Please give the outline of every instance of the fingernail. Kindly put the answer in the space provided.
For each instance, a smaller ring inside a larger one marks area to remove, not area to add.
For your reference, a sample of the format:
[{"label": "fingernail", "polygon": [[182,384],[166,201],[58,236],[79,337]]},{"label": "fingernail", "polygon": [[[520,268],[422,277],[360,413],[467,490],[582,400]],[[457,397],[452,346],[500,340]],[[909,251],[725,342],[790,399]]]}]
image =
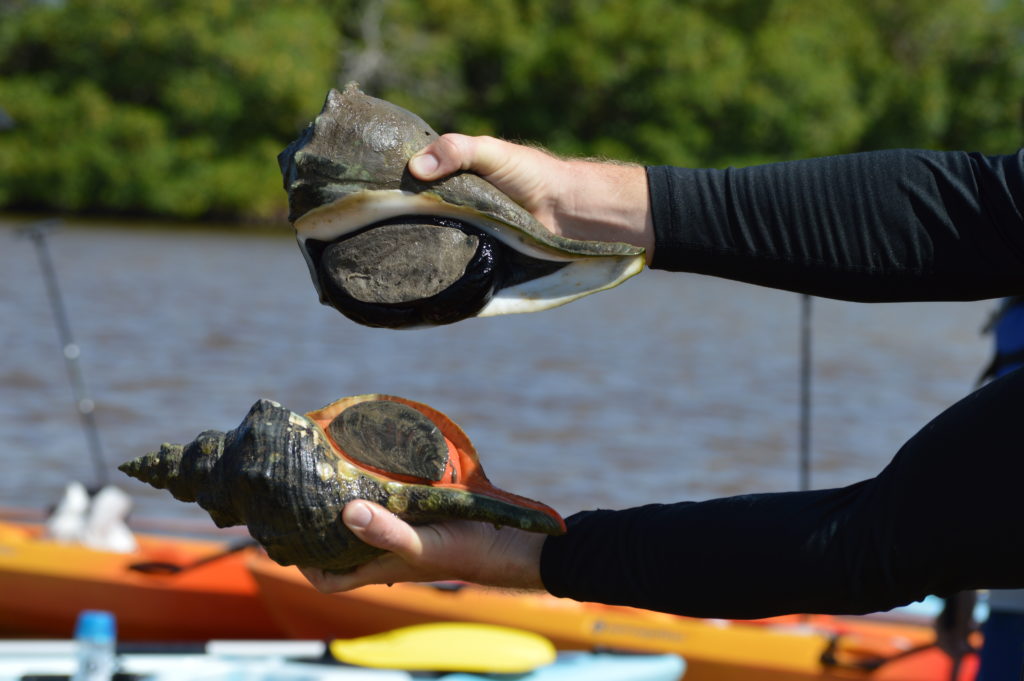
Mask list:
[{"label": "fingernail", "polygon": [[410,171],[417,175],[429,175],[435,171],[439,165],[439,161],[437,157],[430,153],[426,153],[420,155],[414,156],[409,162]]},{"label": "fingernail", "polygon": [[371,522],[372,516],[372,512],[366,504],[358,503],[354,505],[354,507],[349,509],[345,516],[345,521],[346,525],[353,529],[364,529]]}]

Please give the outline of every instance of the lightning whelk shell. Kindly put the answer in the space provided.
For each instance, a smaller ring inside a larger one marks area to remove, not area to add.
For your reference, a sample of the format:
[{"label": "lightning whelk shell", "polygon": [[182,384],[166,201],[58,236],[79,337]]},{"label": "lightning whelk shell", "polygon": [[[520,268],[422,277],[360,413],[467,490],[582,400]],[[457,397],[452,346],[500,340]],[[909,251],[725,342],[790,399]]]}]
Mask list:
[{"label": "lightning whelk shell", "polygon": [[552,508],[495,488],[485,475],[469,438],[446,416],[424,404],[389,395],[363,395],[343,399],[303,416],[265,399],[255,403],[239,427],[227,432],[205,431],[187,445],[163,444],[159,450],[121,465],[122,472],[169,492],[179,500],[198,503],[220,527],[243,524],[276,562],[343,572],[375,558],[381,551],[358,540],[339,519],[345,503],[358,497],[379,503],[414,525],[453,519],[475,520],[549,534],[565,532],[564,522]]},{"label": "lightning whelk shell", "polygon": [[321,301],[362,324],[397,328],[444,324],[470,317],[545,310],[616,285],[643,269],[643,249],[621,243],[574,240],[552,234],[523,208],[478,175],[463,172],[434,183],[417,182],[405,169],[409,157],[438,137],[436,132],[415,114],[388,102],[368,96],[352,83],[342,93],[331,89],[319,117],[279,155],[293,226]]}]

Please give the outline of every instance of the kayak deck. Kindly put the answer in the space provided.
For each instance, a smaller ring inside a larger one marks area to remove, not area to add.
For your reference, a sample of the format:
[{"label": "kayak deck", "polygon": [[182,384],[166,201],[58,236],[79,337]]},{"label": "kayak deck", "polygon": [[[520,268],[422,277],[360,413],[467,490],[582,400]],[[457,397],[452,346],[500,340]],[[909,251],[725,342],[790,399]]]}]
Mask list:
[{"label": "kayak deck", "polygon": [[[325,644],[321,641],[295,641],[304,647],[304,652],[288,652],[274,642],[258,641],[219,641],[210,643],[211,653],[124,653],[119,655],[119,673],[143,681],[192,681],[200,678],[206,681],[411,681],[415,679],[435,679],[439,681],[481,681],[513,677],[480,673],[410,672],[397,669],[372,669],[334,663],[324,657]],[[513,676],[518,681],[676,681],[684,675],[685,664],[678,655],[634,655],[607,653],[569,653],[560,653],[553,663]],[[75,649],[73,640],[0,642],[0,681],[22,681],[27,678],[70,676],[75,670]]]},{"label": "kayak deck", "polygon": [[[689,678],[711,681],[778,681],[860,679],[884,681],[948,681],[952,664],[947,656],[933,647],[887,664],[873,672],[859,667],[859,663],[892,656],[932,642],[935,634],[930,627],[853,618],[821,617],[789,617],[753,622],[695,619],[624,607],[577,602],[540,593],[511,592],[461,584],[402,584],[363,587],[346,593],[325,595],[312,588],[295,568],[284,568],[264,558],[252,557],[248,563],[269,611],[286,635],[299,638],[355,637],[424,622],[457,620],[487,622],[534,631],[552,640],[559,649],[596,650],[622,650],[679,654],[686,660]],[[973,678],[977,658],[971,656],[964,664],[961,679]],[[822,662],[827,651],[836,659],[835,665]]]},{"label": "kayak deck", "polygon": [[[251,638],[275,638],[284,636],[262,604],[255,582],[245,566],[247,550],[229,554],[212,561],[190,568],[195,561],[224,553],[229,546],[227,542],[143,534],[135,536],[140,548],[132,553],[105,552],[42,538],[39,526],[0,522],[0,635],[64,637],[72,633],[77,613],[88,608],[114,611],[121,640],[203,640],[226,637]],[[172,574],[152,574],[132,569],[133,564],[156,562],[187,568]]]}]

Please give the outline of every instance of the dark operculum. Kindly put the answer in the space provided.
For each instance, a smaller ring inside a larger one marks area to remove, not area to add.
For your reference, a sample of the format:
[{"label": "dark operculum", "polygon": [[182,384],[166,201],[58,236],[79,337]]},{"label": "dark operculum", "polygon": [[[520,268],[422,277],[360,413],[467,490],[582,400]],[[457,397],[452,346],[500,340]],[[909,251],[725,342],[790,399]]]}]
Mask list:
[{"label": "dark operculum", "polygon": [[383,400],[372,400],[351,405],[332,420],[327,430],[334,441],[349,458],[383,472],[415,477],[427,481],[441,481],[447,465],[449,453],[443,434],[429,418],[414,408],[398,402]]},{"label": "dark operculum", "polygon": [[368,326],[395,328],[449,324],[476,315],[491,299],[496,291],[519,282],[546,275],[562,267],[564,263],[536,260],[520,254],[484,232],[462,221],[434,216],[405,216],[374,224],[360,231],[329,242],[307,239],[306,246],[317,273],[324,301],[355,321]]}]

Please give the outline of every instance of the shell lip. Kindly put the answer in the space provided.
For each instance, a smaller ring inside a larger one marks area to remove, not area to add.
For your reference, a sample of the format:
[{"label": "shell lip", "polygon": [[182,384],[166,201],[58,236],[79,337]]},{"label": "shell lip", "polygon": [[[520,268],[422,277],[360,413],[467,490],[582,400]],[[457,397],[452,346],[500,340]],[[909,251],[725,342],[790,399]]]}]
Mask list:
[{"label": "shell lip", "polygon": [[305,239],[312,238],[327,241],[355,232],[375,223],[404,215],[423,215],[445,217],[464,221],[490,234],[511,247],[535,258],[556,261],[570,261],[577,258],[596,257],[643,257],[644,248],[620,242],[584,241],[556,235],[539,224],[537,229],[528,231],[508,222],[470,207],[454,204],[429,191],[416,192],[398,188],[379,189],[355,185],[352,190],[341,197],[310,210],[292,222],[300,247],[304,249]]},{"label": "shell lip", "polygon": [[[475,495],[489,498],[528,510],[542,513],[555,521],[562,532],[566,531],[564,519],[552,508],[540,502],[505,491],[493,485],[487,477],[481,465],[476,451],[469,439],[459,426],[442,413],[422,403],[396,396],[383,394],[368,394],[342,399],[306,415],[336,452],[350,465],[366,474],[381,478],[387,482],[409,485],[417,485],[462,491]],[[327,427],[332,420],[353,404],[371,400],[385,400],[397,402],[415,409],[432,421],[442,433],[449,450],[448,464],[441,482],[392,472],[368,465],[349,456],[330,435]],[[445,477],[456,481],[444,482]]]}]

